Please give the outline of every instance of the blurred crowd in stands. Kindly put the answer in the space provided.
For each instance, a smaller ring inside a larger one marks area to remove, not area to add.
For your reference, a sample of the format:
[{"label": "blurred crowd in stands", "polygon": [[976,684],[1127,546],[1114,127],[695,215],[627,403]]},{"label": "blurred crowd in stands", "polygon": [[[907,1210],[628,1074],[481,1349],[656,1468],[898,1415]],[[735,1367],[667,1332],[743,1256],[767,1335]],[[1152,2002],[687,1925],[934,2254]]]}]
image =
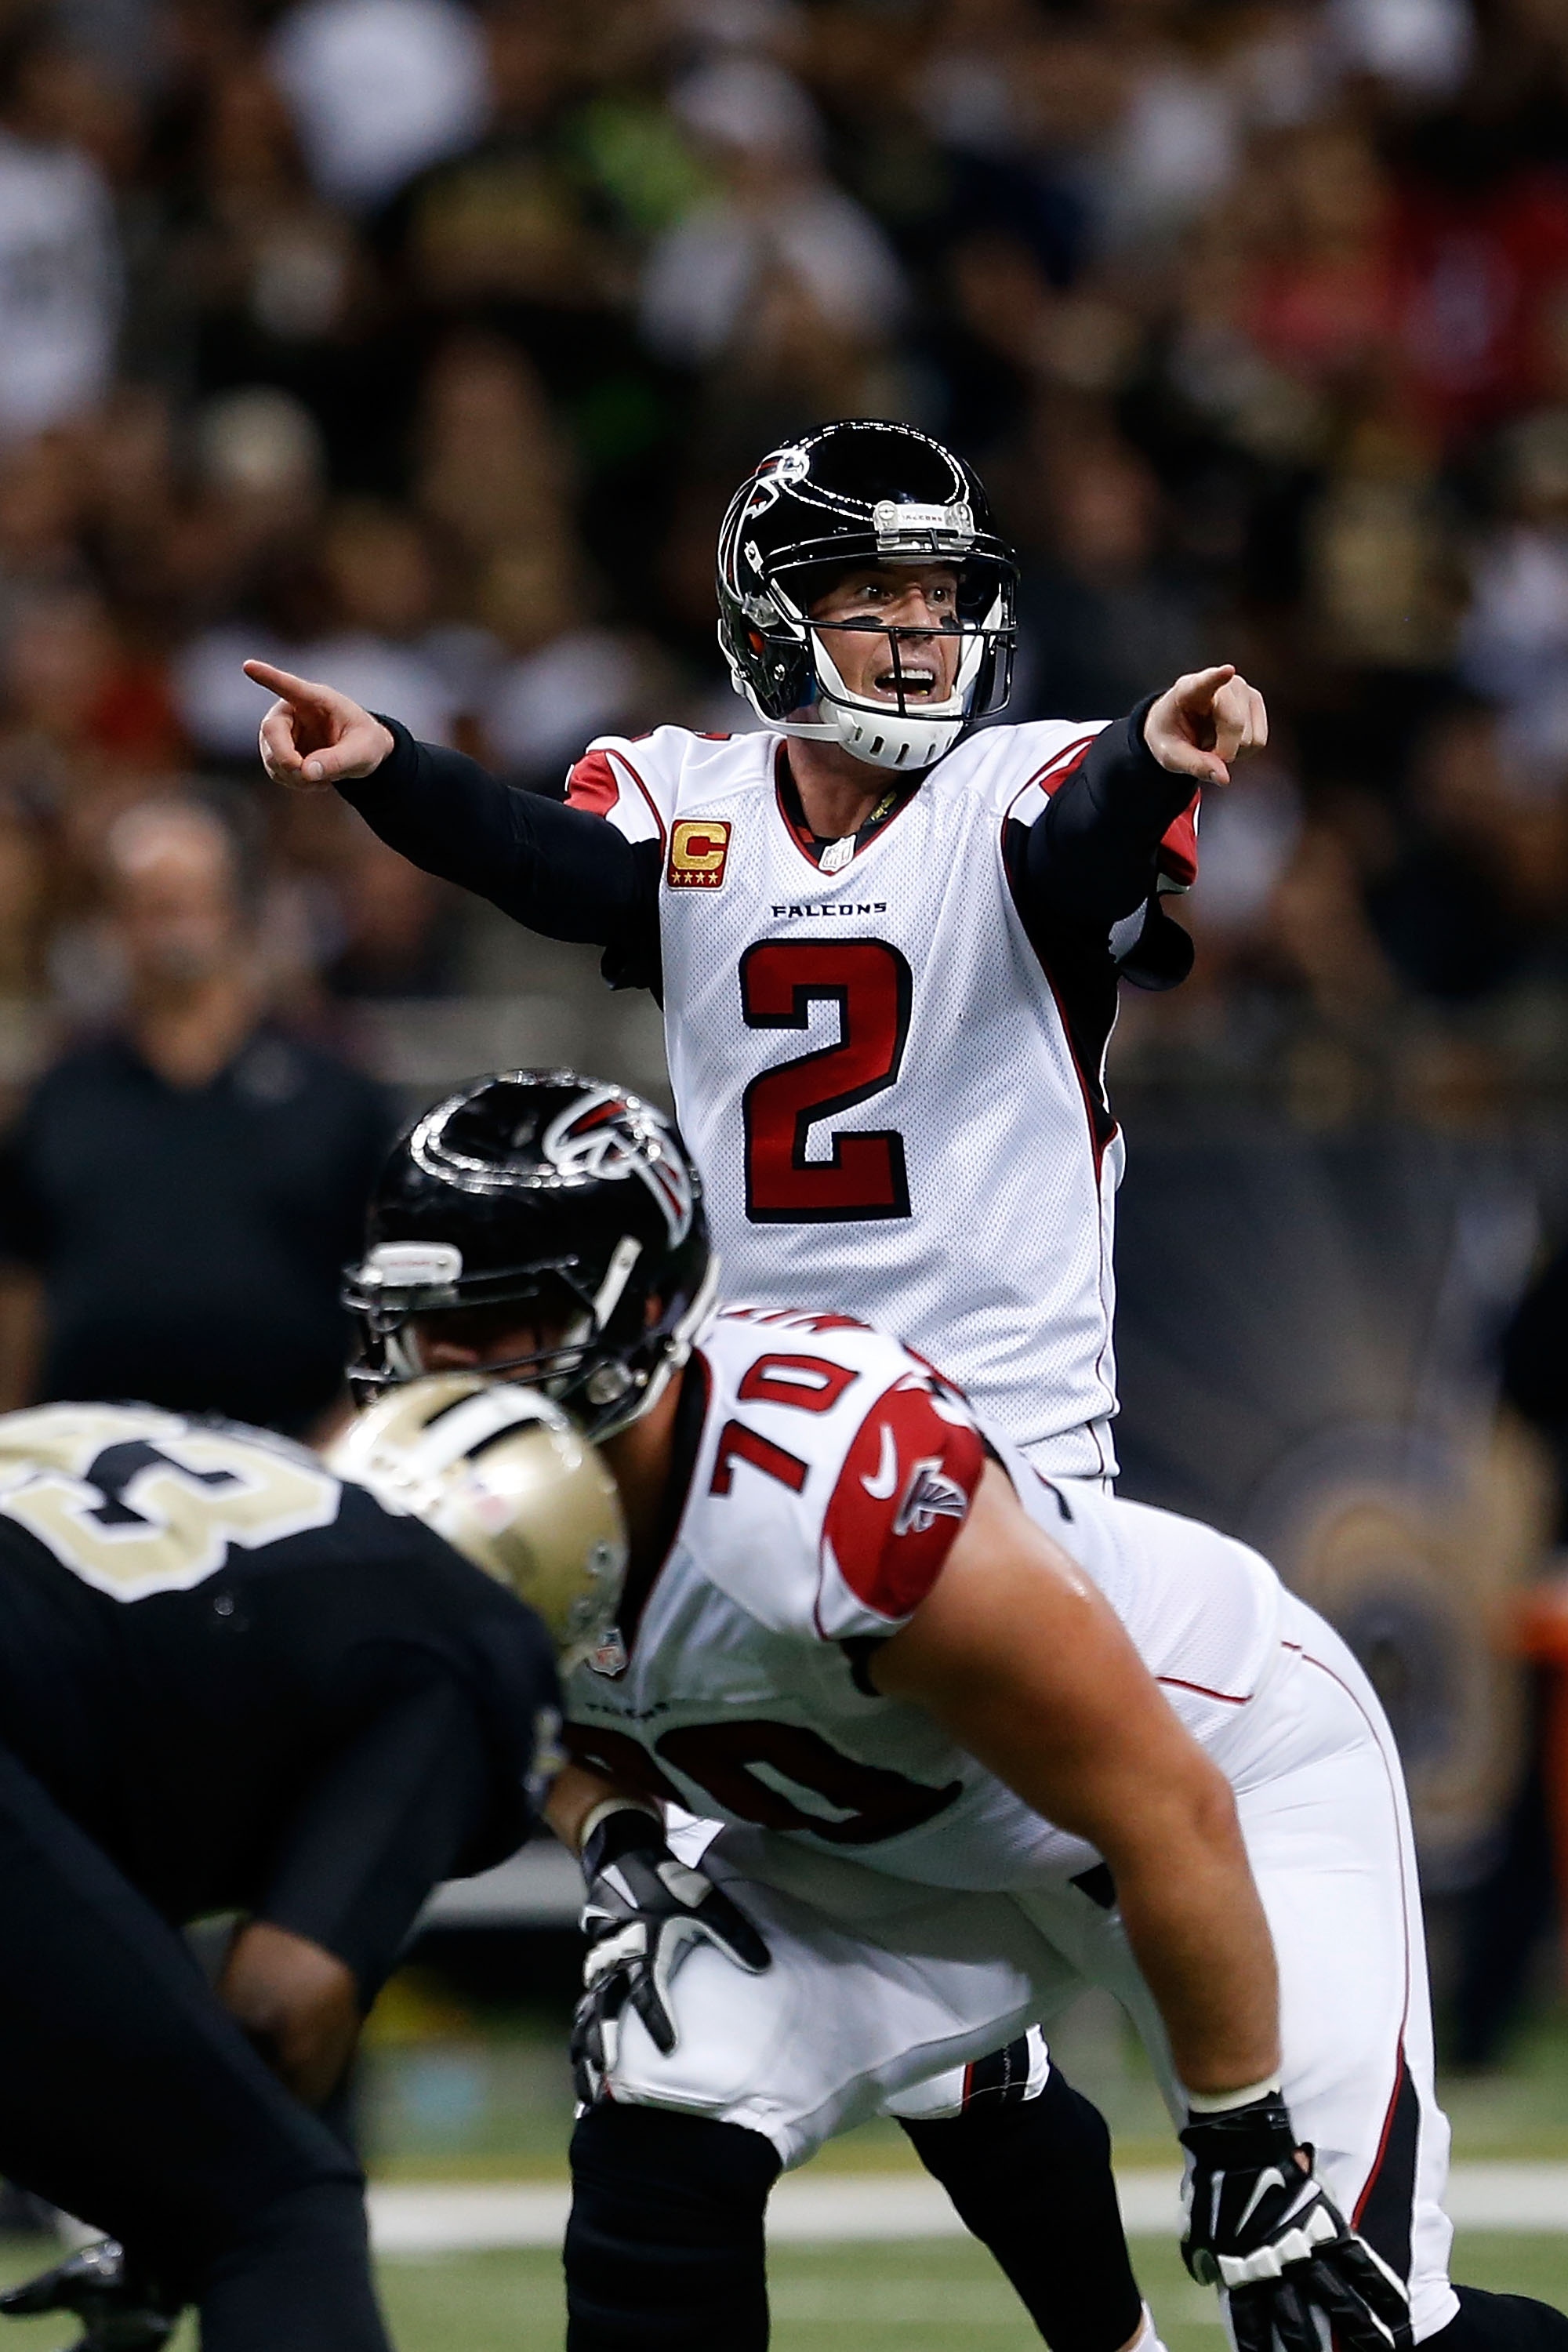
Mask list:
[{"label": "blurred crowd in stands", "polygon": [[268,985],[281,1011],[328,1023],[344,1001],[444,995],[474,984],[468,909],[382,847],[333,797],[264,793],[253,753],[263,698],[238,672],[246,652],[318,676],[546,791],[591,733],[670,719],[742,725],[713,645],[711,540],[733,481],[778,438],[833,413],[904,415],[951,438],[981,467],[1026,567],[1015,715],[1110,716],[1186,667],[1234,658],[1269,696],[1277,730],[1269,758],[1206,810],[1194,982],[1129,1006],[1120,1051],[1128,1074],[1280,1077],[1321,1118],[1389,1100],[1468,1114],[1508,1079],[1552,1092],[1568,1081],[1568,12],[1559,0],[8,0],[0,41],[0,1000],[51,1000],[68,1023],[101,1017],[125,984],[102,909],[104,843],[135,803],[196,792],[234,828],[259,877]]}]

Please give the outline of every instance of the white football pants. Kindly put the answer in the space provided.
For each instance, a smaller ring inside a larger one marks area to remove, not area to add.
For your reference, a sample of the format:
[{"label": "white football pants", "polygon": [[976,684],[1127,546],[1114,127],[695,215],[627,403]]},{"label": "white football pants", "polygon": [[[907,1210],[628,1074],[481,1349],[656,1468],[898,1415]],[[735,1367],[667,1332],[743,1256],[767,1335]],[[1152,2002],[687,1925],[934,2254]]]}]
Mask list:
[{"label": "white football pants", "polygon": [[[985,2056],[1037,2021],[1047,2024],[1089,1984],[1111,1989],[1140,2028],[1174,2118],[1185,2113],[1159,2019],[1119,1920],[1071,1884],[1014,1895],[963,1893],[916,1884],[760,1829],[700,1826],[671,1834],[755,1919],[773,1954],[770,1970],[750,1977],[710,1947],[694,1946],[671,1988],[679,2041],[666,2057],[628,2011],[610,2080],[616,2099],[700,2114],[763,2132],[792,2168],[833,2135],[886,2108],[931,2114],[953,2102],[933,2078]],[[1332,2198],[1410,2285],[1416,2341],[1447,2325],[1458,2307],[1446,2273],[1452,2230],[1441,2208],[1450,2135],[1434,2095],[1432,2035],[1422,1920],[1403,1776],[1387,1723],[1369,1682],[1339,1637],[1302,1602],[1285,1597],[1280,1664],[1210,1751],[1231,1780],[1255,1878],[1271,1927],[1279,1967],[1284,2096]]]}]

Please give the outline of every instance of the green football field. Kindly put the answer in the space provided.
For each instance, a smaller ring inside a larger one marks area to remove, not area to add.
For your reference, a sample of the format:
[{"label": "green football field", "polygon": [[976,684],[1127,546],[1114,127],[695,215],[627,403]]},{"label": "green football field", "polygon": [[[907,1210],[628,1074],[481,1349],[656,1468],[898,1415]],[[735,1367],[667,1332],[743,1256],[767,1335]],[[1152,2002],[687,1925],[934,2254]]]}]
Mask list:
[{"label": "green football field", "polygon": [[[780,2248],[772,2262],[774,2352],[1026,2352],[1040,2344],[985,2256],[961,2241],[914,2244]],[[557,2264],[552,2255],[489,2254],[384,2267],[387,2305],[401,2352],[525,2352],[525,2347],[559,2347],[563,2334]],[[1225,2352],[1213,2297],[1186,2279],[1174,2247],[1141,2240],[1135,2248],[1142,2276],[1170,2352]],[[1476,2237],[1461,2246],[1458,2272],[1472,2283],[1568,2301],[1568,2238]]]},{"label": "green football field", "polygon": [[[542,2005],[500,2012],[468,2007],[415,1977],[399,1979],[383,2010],[362,2074],[359,2123],[374,2178],[403,2187],[562,2183],[572,2114],[563,2012]],[[1023,2352],[1039,2343],[984,2252],[959,2237],[894,2242],[779,2243],[770,2260],[776,2352]],[[558,2255],[543,2248],[386,2259],[379,2274],[398,2352],[557,2352],[563,2336]],[[1524,2028],[1498,2072],[1443,2083],[1458,2156],[1463,2162],[1568,2165],[1568,2003],[1555,2000]],[[1064,2069],[1095,2096],[1113,2126],[1120,2161],[1131,2167],[1171,2166],[1176,2154],[1141,2052],[1111,2009],[1089,2003],[1064,2021],[1055,2045]],[[1568,2309],[1568,2230],[1558,2235],[1460,2233],[1454,2273],[1477,2285],[1536,2294]],[[1214,2299],[1186,2279],[1173,2239],[1138,2236],[1133,2253],[1170,2352],[1226,2352]],[[807,2170],[820,2180],[850,2176],[920,2176],[907,2143],[892,2125],[879,2122],[832,2142]],[[68,2326],[47,2320],[0,2324],[0,2352],[51,2352],[72,2340]],[[0,2241],[0,2282],[22,2278],[58,2257],[47,2241]],[[193,2331],[183,2330],[174,2352],[195,2352]]]},{"label": "green football field", "polygon": [[[940,2239],[923,2246],[781,2246],[773,2257],[774,2352],[848,2352],[860,2346],[900,2352],[1024,2352],[1039,2342],[987,2258],[958,2239]],[[404,2352],[514,2352],[562,2341],[560,2268],[549,2253],[484,2253],[428,2263],[389,2263],[384,2269],[388,2313]],[[1211,2296],[1187,2279],[1174,2248],[1140,2238],[1134,2252],[1170,2352],[1223,2352],[1225,2340]],[[1504,2286],[1568,2301],[1568,2240],[1557,2237],[1474,2237],[1462,2247],[1457,2271],[1479,2286]]]},{"label": "green football field", "polygon": [[[917,2244],[779,2248],[772,2259],[775,2352],[1025,2352],[1039,2344],[984,2254],[961,2241]],[[544,2251],[456,2255],[386,2263],[380,2276],[398,2352],[527,2352],[561,2346],[563,2330],[558,2261]],[[1457,2274],[1479,2284],[1530,2292],[1568,2303],[1568,2237],[1474,2236],[1460,2242]],[[1170,2352],[1224,2352],[1212,2298],[1186,2280],[1173,2246],[1140,2239],[1134,2252]],[[49,2352],[69,2337],[58,2320],[5,2323],[0,2338],[19,2352]],[[0,2250],[0,2276],[16,2279],[47,2258],[37,2247],[15,2242]],[[194,2338],[182,2333],[178,2352],[193,2352]]]}]

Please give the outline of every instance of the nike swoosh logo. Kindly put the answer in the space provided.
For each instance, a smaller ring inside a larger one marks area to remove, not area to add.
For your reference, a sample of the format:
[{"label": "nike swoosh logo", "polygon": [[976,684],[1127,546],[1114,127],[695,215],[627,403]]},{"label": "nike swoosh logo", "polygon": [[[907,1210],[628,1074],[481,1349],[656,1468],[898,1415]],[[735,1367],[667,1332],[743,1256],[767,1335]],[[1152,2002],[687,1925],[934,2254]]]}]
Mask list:
[{"label": "nike swoosh logo", "polygon": [[877,1500],[890,1499],[896,1491],[899,1478],[899,1463],[896,1441],[891,1431],[884,1424],[880,1431],[880,1457],[875,1478],[862,1475],[860,1483],[868,1495]]}]

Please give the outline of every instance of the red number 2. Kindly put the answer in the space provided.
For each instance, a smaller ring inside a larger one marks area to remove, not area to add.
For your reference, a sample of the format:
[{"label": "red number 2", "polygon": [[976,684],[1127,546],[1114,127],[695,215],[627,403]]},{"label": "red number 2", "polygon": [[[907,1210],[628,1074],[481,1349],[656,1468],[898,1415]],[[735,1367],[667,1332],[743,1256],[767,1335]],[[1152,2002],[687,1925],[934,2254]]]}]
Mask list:
[{"label": "red number 2", "polygon": [[890,1087],[898,1078],[908,1036],[912,999],[911,968],[897,949],[879,940],[763,942],[747,949],[740,963],[742,1011],[750,1027],[806,1030],[813,1003],[836,1002],[841,1013],[838,1041],[761,1073],[743,1095],[747,1216],[753,1223],[826,1222],[909,1217],[910,1212],[903,1137],[894,1129],[834,1134],[829,1157],[808,1160],[805,1147],[812,1128]]}]

